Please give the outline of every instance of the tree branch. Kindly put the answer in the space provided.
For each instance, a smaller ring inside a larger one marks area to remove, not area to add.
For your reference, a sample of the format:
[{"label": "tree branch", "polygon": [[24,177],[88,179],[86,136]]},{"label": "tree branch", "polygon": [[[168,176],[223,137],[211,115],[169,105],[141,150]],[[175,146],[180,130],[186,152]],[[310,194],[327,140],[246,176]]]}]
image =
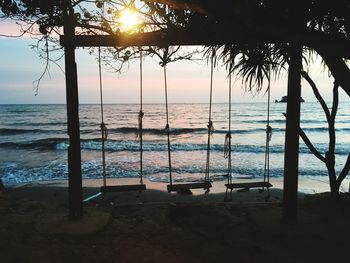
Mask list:
[{"label": "tree branch", "polygon": [[342,170],[337,179],[337,183],[339,187],[340,185],[345,178],[348,174],[350,170],[350,154],[349,154],[346,162]]},{"label": "tree branch", "polygon": [[[299,126],[299,134],[302,139],[312,153],[320,160],[325,163],[326,162],[326,158],[321,155],[318,150],[314,147],[312,143],[308,138],[304,131]],[[286,117],[287,117],[285,113],[282,114]]]},{"label": "tree branch", "polygon": [[315,96],[321,105],[326,116],[328,122],[330,121],[331,117],[329,110],[324,100],[320,94],[317,88],[315,83],[314,82],[311,78],[306,71],[302,71],[301,74],[306,81],[308,82],[311,87],[313,91]]},{"label": "tree branch", "polygon": [[334,52],[330,50],[320,49],[315,49],[317,52],[323,59],[330,70],[335,79],[337,85],[338,85],[343,88],[343,89],[350,97],[350,70],[346,64],[346,63],[342,57],[337,55],[335,50]]},{"label": "tree branch", "polygon": [[90,31],[91,32],[95,33],[96,35],[98,34],[91,29],[94,29],[100,31],[102,31],[111,35],[115,35],[115,31],[114,33],[113,31],[97,25],[89,24],[84,24],[77,22],[76,21],[76,26],[82,28],[82,29],[86,29]]},{"label": "tree branch", "polygon": [[332,120],[334,121],[336,117],[339,101],[339,96],[338,87],[339,87],[335,82],[333,89],[333,101],[331,115]]},{"label": "tree branch", "polygon": [[[35,93],[35,96],[39,95],[38,94],[40,84],[42,80],[46,73],[48,74],[51,79],[49,68],[50,70],[50,60],[49,56],[48,41],[47,36],[44,37],[45,41],[45,52],[45,66],[43,71],[39,78],[37,80],[33,81],[33,89]],[[42,40],[39,40],[38,43],[39,46],[39,42]]]},{"label": "tree branch", "polygon": [[335,146],[336,142],[335,125],[335,119],[337,111],[339,100],[338,95],[338,87],[335,83],[334,85],[333,90],[333,100],[332,109],[330,117],[330,120],[328,121],[329,129],[329,152],[331,155],[331,160],[333,160],[334,162]]}]

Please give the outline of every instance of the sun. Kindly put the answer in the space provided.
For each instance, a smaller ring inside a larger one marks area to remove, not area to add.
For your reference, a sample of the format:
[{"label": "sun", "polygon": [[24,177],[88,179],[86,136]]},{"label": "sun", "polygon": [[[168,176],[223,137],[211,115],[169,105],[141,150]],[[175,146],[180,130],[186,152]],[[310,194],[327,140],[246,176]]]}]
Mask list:
[{"label": "sun", "polygon": [[129,31],[137,28],[138,24],[139,24],[139,20],[137,15],[136,12],[129,9],[123,9],[125,10],[121,11],[119,19],[118,19],[121,25],[121,28],[126,31]]}]

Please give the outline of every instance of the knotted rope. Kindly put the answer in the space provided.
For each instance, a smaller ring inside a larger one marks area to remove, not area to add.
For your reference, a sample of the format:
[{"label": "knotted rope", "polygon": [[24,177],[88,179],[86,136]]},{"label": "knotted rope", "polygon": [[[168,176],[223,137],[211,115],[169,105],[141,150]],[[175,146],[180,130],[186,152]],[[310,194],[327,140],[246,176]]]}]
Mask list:
[{"label": "knotted rope", "polygon": [[102,156],[102,169],[103,185],[105,188],[106,184],[106,169],[105,150],[105,143],[107,139],[108,135],[108,130],[105,123],[104,122],[104,117],[103,98],[103,90],[102,79],[101,60],[101,50],[99,46],[98,51],[98,59],[99,75],[99,79],[100,99],[101,120],[100,128],[101,132]]},{"label": "knotted rope", "polygon": [[270,142],[272,138],[272,127],[269,125],[266,126],[267,140]]},{"label": "knotted rope", "polygon": [[207,126],[209,134],[212,136],[215,130],[213,124],[214,123],[210,120],[209,119]]},{"label": "knotted rope", "polygon": [[[231,124],[232,120],[231,116],[232,110],[232,80],[231,73],[230,71],[229,78],[228,96],[229,98],[229,116],[228,131],[225,137],[224,148],[224,158],[227,159],[228,159],[227,170],[228,181],[227,181],[229,184],[232,183],[232,155],[231,157],[232,150],[231,141],[232,137],[231,130]],[[227,196],[227,191],[226,194]]]},{"label": "knotted rope", "polygon": [[231,141],[232,135],[231,137],[231,132],[227,132],[225,136],[224,147],[224,158],[227,159],[229,158],[229,154],[231,150]]},{"label": "knotted rope", "polygon": [[100,125],[101,135],[101,140],[105,142],[106,140],[107,142],[108,134],[108,130],[106,124],[103,122],[102,121]]},{"label": "knotted rope", "polygon": [[269,81],[268,88],[268,103],[267,116],[266,133],[266,137],[265,154],[264,173],[264,181],[270,182],[269,181],[270,176],[269,165],[269,160],[270,162],[269,153],[269,142],[271,141],[272,135],[272,128],[270,125],[270,80],[267,81]]},{"label": "knotted rope", "polygon": [[170,134],[169,115],[168,97],[167,80],[166,67],[166,63],[164,60],[163,65],[164,83],[165,98],[166,114],[166,122],[165,129],[164,129],[167,135],[167,141],[168,157],[169,175],[169,179],[171,185],[173,183],[172,172],[171,153],[171,151]]},{"label": "knotted rope", "polygon": [[140,177],[140,184],[143,184],[143,119],[144,115],[143,108],[143,74],[142,76],[143,70],[143,63],[142,51],[140,48],[140,108],[138,116],[138,134],[140,145],[140,169],[139,173]]},{"label": "knotted rope", "polygon": [[211,137],[214,131],[214,128],[213,123],[211,118],[212,114],[212,103],[213,83],[213,79],[214,59],[212,56],[211,63],[210,83],[210,96],[208,118],[208,122],[207,126],[208,130],[207,151],[206,160],[205,177],[205,181],[209,181],[210,171],[210,159]]}]

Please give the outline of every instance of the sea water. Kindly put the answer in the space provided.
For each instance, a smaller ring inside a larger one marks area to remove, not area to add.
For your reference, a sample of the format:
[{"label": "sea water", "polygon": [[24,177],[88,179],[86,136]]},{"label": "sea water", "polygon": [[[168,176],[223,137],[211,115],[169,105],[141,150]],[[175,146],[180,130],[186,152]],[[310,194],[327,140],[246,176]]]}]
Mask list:
[{"label": "sea water", "polygon": [[[0,105],[0,176],[5,184],[14,184],[45,180],[66,179],[68,175],[67,162],[68,137],[67,132],[67,113],[65,105]],[[169,110],[172,168],[174,180],[181,182],[202,180],[205,172],[207,148],[207,130],[209,106],[205,104],[170,104]],[[232,108],[232,164],[234,177],[261,178],[264,172],[267,108],[265,103],[233,103]],[[108,177],[118,178],[123,177],[138,177],[140,169],[140,147],[138,134],[138,119],[139,105],[135,104],[104,105],[104,120],[108,129],[108,139],[106,143],[106,172]],[[153,181],[169,182],[169,173],[167,139],[164,129],[166,124],[165,106],[161,104],[146,104],[143,108],[144,113],[143,124],[143,175]],[[80,105],[81,148],[82,152],[82,178],[101,178],[102,163],[101,158],[101,134],[100,130],[101,114],[100,105]],[[214,132],[211,136],[210,159],[210,176],[212,180],[225,180],[227,175],[227,161],[224,157],[224,146],[225,136],[228,131],[228,104],[214,104],[212,110],[212,119],[214,126]],[[285,122],[286,103],[272,103],[270,113],[270,123],[273,132],[270,144],[270,177],[283,177],[284,158]],[[328,126],[324,113],[317,102],[308,102],[301,105],[301,126],[320,153],[324,155],[328,148]],[[336,150],[337,172],[342,168],[350,151],[350,105],[340,104],[336,121],[336,133],[337,137]],[[301,140],[300,144],[299,175],[304,176],[322,178],[327,182],[327,171],[325,165],[315,157]]]}]

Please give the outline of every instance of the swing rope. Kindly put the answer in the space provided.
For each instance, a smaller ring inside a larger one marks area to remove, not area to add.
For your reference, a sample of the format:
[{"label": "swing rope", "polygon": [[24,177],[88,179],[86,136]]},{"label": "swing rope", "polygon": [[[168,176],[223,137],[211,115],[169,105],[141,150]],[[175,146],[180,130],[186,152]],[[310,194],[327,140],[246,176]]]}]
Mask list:
[{"label": "swing rope", "polygon": [[140,145],[140,173],[139,171],[140,179],[140,184],[143,184],[143,119],[144,115],[143,108],[143,77],[142,73],[143,71],[143,67],[142,58],[143,60],[142,54],[142,50],[140,50],[140,108],[138,118],[138,134]]},{"label": "swing rope", "polygon": [[205,178],[205,182],[196,182],[181,184],[174,184],[173,181],[172,171],[171,152],[170,134],[169,115],[168,93],[166,64],[167,60],[167,50],[165,51],[161,65],[163,66],[164,82],[165,99],[166,115],[166,122],[165,131],[167,135],[168,159],[169,175],[169,179],[170,183],[167,187],[169,193],[173,191],[187,191],[191,189],[200,189],[200,188],[205,190],[205,194],[207,194],[212,186],[209,180],[209,171],[210,149],[210,138],[214,130],[213,125],[211,118],[212,106],[212,100],[213,78],[213,69],[214,65],[212,60],[211,71],[210,96],[209,115],[208,126],[207,124],[208,130],[208,137],[207,154]]},{"label": "swing rope", "polygon": [[266,136],[265,155],[264,174],[264,183],[265,181],[269,182],[270,178],[270,171],[269,167],[270,159],[269,152],[270,154],[269,146],[272,136],[272,128],[270,125],[270,81],[269,79],[268,90],[268,104],[267,115],[266,132]]},{"label": "swing rope", "polygon": [[231,76],[231,72],[229,75],[229,124],[228,131],[225,137],[224,150],[224,158],[227,159],[228,159],[228,165],[227,169],[228,177],[228,184],[231,184],[232,182],[232,157],[231,155],[232,151],[231,141],[232,137],[231,132],[231,125],[232,119],[231,121],[232,103],[232,93]]},{"label": "swing rope", "polygon": [[214,128],[212,120],[212,103],[213,83],[213,75],[214,63],[213,59],[214,59],[212,56],[211,63],[210,83],[210,100],[209,104],[208,123],[207,127],[208,129],[208,133],[207,148],[206,161],[205,176],[205,180],[206,182],[209,181],[210,171],[210,151],[211,141],[211,137],[214,131]]},{"label": "swing rope", "polygon": [[[240,189],[244,190],[244,189],[248,190],[251,188],[259,187],[259,193],[263,192],[266,187],[268,195],[265,197],[265,201],[268,201],[270,197],[270,193],[269,188],[272,186],[269,181],[270,177],[269,168],[269,143],[271,139],[272,135],[272,129],[270,125],[270,81],[268,87],[268,107],[267,112],[266,135],[265,155],[264,174],[264,180],[261,182],[253,182],[233,183],[232,173],[231,146],[231,88],[232,90],[231,83],[231,79],[230,77],[229,86],[229,129],[225,139],[225,151],[224,155],[228,160],[228,183],[226,184],[226,188],[225,201],[232,201],[232,193],[234,189]],[[229,197],[228,194],[229,189],[230,191]]]},{"label": "swing rope", "polygon": [[168,95],[167,80],[166,67],[166,63],[163,63],[164,84],[165,90],[166,117],[166,124],[165,129],[164,129],[167,135],[168,156],[168,160],[169,172],[170,185],[174,184],[173,183],[172,173],[171,154],[170,132],[169,118],[168,101]]},{"label": "swing rope", "polygon": [[106,124],[104,122],[104,117],[103,98],[103,90],[102,79],[101,60],[101,50],[99,46],[98,51],[98,59],[99,75],[99,79],[100,99],[100,104],[101,118],[101,122],[100,126],[101,134],[102,154],[102,172],[103,182],[103,186],[106,187],[106,167],[105,148],[105,142],[107,141],[108,131]]},{"label": "swing rope", "polygon": [[101,54],[101,49],[102,48],[98,47],[98,58],[99,78],[100,100],[101,122],[100,126],[101,132],[102,167],[102,171],[103,185],[100,190],[100,192],[83,200],[83,202],[87,202],[99,196],[109,192],[128,191],[137,191],[142,192],[140,191],[146,190],[146,186],[142,183],[143,179],[142,174],[142,119],[143,115],[142,108],[142,55],[141,53],[140,60],[140,101],[139,124],[139,128],[138,135],[140,135],[140,155],[141,153],[140,162],[140,185],[115,185],[107,186],[106,166],[105,149],[105,144],[107,140],[108,134],[107,126],[104,122],[104,113],[103,92],[102,77]]}]

